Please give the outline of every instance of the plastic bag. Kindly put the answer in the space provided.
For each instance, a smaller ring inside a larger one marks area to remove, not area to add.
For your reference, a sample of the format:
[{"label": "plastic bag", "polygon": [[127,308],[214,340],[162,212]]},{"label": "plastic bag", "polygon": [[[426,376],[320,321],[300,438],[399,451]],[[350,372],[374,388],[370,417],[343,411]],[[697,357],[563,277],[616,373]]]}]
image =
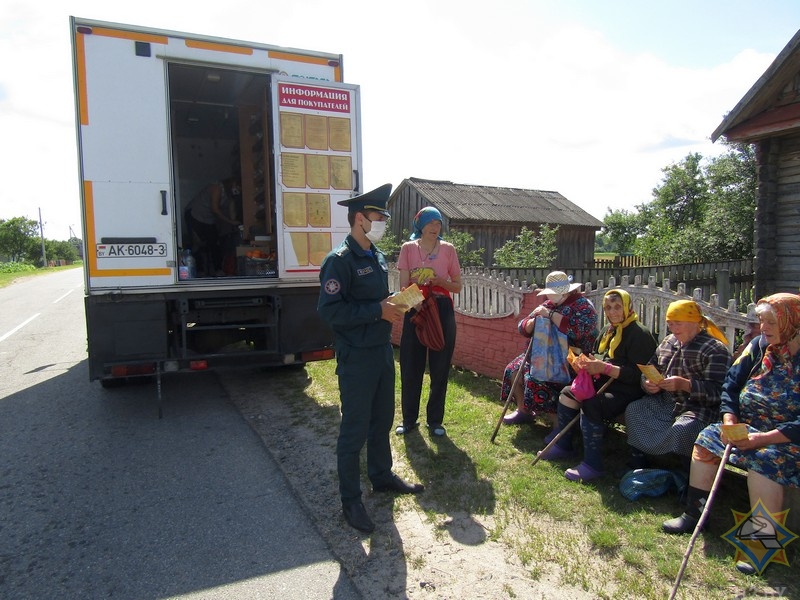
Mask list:
[{"label": "plastic bag", "polygon": [[569,350],[567,336],[559,330],[553,322],[543,317],[536,317],[534,322],[533,339],[531,346],[530,367],[529,371],[530,377],[538,381],[562,384],[569,384],[572,379],[567,362],[567,358]]},{"label": "plastic bag", "polygon": [[680,495],[689,483],[683,473],[660,469],[636,469],[626,473],[622,478],[619,485],[621,494],[628,500],[634,501],[643,496],[657,497],[663,495],[674,488]]},{"label": "plastic bag", "polygon": [[577,375],[570,385],[570,390],[575,400],[579,401],[583,401],[593,397],[596,393],[592,376],[584,369],[579,369]]},{"label": "plastic bag", "polygon": [[445,342],[436,297],[430,294],[422,303],[420,307],[414,315],[410,317],[410,321],[415,325],[417,337],[422,344],[432,350],[439,351],[444,348]]}]

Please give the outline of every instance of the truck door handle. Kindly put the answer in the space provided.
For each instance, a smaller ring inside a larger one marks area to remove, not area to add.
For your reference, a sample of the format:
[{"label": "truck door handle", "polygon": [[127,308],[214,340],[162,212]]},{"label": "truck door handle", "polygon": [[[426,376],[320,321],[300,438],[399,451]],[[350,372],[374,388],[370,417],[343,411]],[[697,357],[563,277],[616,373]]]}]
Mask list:
[{"label": "truck door handle", "polygon": [[353,192],[358,193],[360,186],[359,175],[359,171],[357,170],[353,170],[355,184]]},{"label": "truck door handle", "polygon": [[167,191],[165,190],[160,190],[162,205],[161,215],[166,215],[168,214],[167,209]]}]

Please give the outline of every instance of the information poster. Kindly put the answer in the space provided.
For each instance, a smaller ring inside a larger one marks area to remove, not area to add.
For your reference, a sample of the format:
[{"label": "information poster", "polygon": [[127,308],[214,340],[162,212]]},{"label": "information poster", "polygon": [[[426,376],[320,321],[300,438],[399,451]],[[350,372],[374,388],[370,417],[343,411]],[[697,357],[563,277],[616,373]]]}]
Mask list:
[{"label": "information poster", "polygon": [[272,94],[278,108],[272,122],[281,129],[276,136],[279,141],[279,192],[283,199],[277,206],[282,213],[277,216],[284,232],[279,237],[279,276],[301,275],[319,271],[325,256],[348,234],[347,210],[337,203],[351,196],[359,180],[358,136],[356,131],[358,100],[356,86],[325,82],[303,83],[276,75]]}]

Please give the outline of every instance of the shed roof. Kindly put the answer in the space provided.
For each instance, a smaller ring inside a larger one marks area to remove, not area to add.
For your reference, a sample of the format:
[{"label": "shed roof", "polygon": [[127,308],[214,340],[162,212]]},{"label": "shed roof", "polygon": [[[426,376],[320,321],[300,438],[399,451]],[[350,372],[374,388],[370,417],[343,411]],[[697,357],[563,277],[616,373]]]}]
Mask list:
[{"label": "shed roof", "polygon": [[441,211],[445,217],[457,222],[540,223],[598,228],[602,227],[603,223],[555,191],[548,191],[461,184],[445,181],[428,180],[411,177],[403,181],[394,192],[388,203],[390,207],[405,187],[410,187]]},{"label": "shed roof", "polygon": [[746,94],[726,116],[711,136],[712,143],[724,134],[729,141],[746,141],[770,135],[772,133],[800,127],[800,105],[781,102],[781,94],[800,72],[800,29],[792,38],[767,69]]}]

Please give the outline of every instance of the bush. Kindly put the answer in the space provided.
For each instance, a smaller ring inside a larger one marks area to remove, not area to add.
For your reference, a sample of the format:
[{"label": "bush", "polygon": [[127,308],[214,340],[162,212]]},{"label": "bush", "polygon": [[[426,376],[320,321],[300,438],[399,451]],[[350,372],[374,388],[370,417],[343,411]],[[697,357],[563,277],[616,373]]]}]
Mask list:
[{"label": "bush", "polygon": [[5,263],[0,263],[0,273],[15,273],[32,272],[36,271],[36,267],[28,263],[20,262],[7,262]]}]

